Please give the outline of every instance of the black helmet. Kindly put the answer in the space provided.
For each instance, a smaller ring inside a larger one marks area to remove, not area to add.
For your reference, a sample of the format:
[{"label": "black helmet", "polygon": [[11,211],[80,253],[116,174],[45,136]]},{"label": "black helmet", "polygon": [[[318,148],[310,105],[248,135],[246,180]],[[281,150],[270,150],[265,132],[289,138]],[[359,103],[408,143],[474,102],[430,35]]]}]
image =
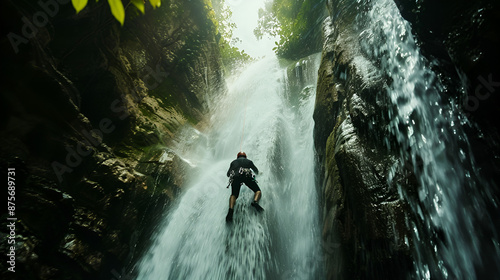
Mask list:
[{"label": "black helmet", "polygon": [[237,158],[242,157],[248,158],[247,157],[247,156],[245,152],[240,152],[237,154]]}]

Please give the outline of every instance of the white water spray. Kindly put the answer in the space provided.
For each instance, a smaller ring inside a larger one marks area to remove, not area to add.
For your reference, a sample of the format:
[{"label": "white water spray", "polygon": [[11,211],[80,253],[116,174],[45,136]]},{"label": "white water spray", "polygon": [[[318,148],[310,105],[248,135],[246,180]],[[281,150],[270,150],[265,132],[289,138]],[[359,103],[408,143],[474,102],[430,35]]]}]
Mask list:
[{"label": "white water spray", "polygon": [[[178,206],[168,214],[163,227],[157,235],[149,251],[140,262],[138,279],[316,279],[321,276],[321,261],[319,245],[317,198],[314,176],[313,115],[315,91],[309,89],[315,85],[319,56],[310,57],[306,71],[313,78],[307,82],[311,85],[302,92],[286,92],[285,78],[286,72],[280,67],[275,57],[266,58],[251,65],[229,84],[228,94],[219,101],[212,119],[213,126],[207,136],[208,141],[203,142],[206,158],[196,159],[200,171],[180,199]],[[262,172],[257,178],[263,194],[261,204],[265,211],[258,214],[250,205],[254,192],[243,186],[235,207],[234,222],[228,226],[225,221],[230,192],[226,175],[227,169],[239,150],[245,107],[246,111],[245,131],[242,149]],[[287,97],[295,94],[299,101],[293,109]]]}]

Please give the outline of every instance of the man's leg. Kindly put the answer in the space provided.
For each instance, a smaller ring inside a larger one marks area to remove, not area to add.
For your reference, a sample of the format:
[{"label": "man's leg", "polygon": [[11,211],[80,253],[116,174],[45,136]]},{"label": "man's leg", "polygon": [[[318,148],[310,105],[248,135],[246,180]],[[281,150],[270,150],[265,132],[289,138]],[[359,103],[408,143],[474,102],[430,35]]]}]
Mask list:
[{"label": "man's leg", "polygon": [[256,202],[256,203],[260,200],[261,196],[261,191],[259,190],[260,191],[256,191],[254,195],[254,202]]},{"label": "man's leg", "polygon": [[233,195],[231,195],[229,201],[229,207],[228,212],[226,218],[226,222],[232,222],[233,219],[234,207],[236,201],[236,197]]},{"label": "man's leg", "polygon": [[232,222],[234,209],[235,204],[236,200],[239,195],[239,192],[241,187],[241,183],[239,182],[233,181],[232,186],[232,193],[229,200],[229,208],[228,213],[226,217],[226,222]]},{"label": "man's leg", "polygon": [[254,207],[259,211],[263,211],[263,209],[258,203],[261,197],[261,191],[254,179],[251,179],[244,183],[253,191],[254,191],[254,201],[250,204]]},{"label": "man's leg", "polygon": [[229,207],[230,209],[234,209],[234,206],[237,198],[233,195],[231,195],[229,201]]}]

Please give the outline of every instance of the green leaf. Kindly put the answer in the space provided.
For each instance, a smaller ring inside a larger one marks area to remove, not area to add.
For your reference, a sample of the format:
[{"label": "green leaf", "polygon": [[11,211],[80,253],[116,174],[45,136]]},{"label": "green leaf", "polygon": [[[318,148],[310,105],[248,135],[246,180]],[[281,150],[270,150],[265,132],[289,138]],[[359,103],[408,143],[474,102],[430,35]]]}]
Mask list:
[{"label": "green leaf", "polygon": [[88,0],[72,0],[72,4],[76,11],[76,13],[78,13],[83,9],[84,9],[88,2]]},{"label": "green leaf", "polygon": [[153,8],[156,8],[161,6],[161,0],[150,0],[150,2]]},{"label": "green leaf", "polygon": [[132,4],[144,14],[145,12],[145,8],[143,0],[131,0]]},{"label": "green leaf", "polygon": [[108,0],[108,3],[110,7],[111,11],[113,15],[121,24],[122,25],[124,24],[125,16],[125,11],[121,0]]}]

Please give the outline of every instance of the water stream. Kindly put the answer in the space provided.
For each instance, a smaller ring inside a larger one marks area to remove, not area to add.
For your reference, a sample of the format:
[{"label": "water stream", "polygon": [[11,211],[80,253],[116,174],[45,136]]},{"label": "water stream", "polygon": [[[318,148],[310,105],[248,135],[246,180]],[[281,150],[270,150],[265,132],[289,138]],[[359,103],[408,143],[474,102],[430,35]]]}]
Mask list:
[{"label": "water stream", "polygon": [[[410,161],[419,184],[416,197],[403,185],[398,186],[401,199],[408,202],[413,212],[409,214],[408,222],[413,230],[413,243],[415,274],[415,279],[477,279],[487,271],[498,275],[498,268],[484,267],[485,259],[495,259],[500,262],[499,246],[494,224],[488,215],[487,207],[496,207],[490,179],[482,178],[476,166],[464,128],[471,125],[451,98],[443,96],[444,88],[439,76],[432,70],[432,62],[422,56],[419,48],[413,36],[410,24],[404,20],[392,0],[375,0],[373,1],[337,1],[349,7],[353,17],[350,33],[358,34],[353,45],[365,59],[371,63],[370,67],[376,68],[379,76],[387,80],[387,86],[381,96],[381,100],[389,100],[395,109],[388,111],[386,119],[389,123],[386,140],[387,148],[395,150],[399,154],[400,160],[392,171],[403,168],[405,163]],[[392,183],[393,174],[388,174],[388,184]],[[365,65],[358,65],[358,68],[370,68]]]},{"label": "water stream", "polygon": [[[177,206],[169,212],[151,248],[138,265],[140,279],[323,279],[319,232],[318,195],[316,191],[312,117],[319,56],[315,55],[299,62],[287,71],[275,57],[267,57],[248,66],[244,71],[228,80],[228,92],[216,102],[211,119],[212,126],[194,146],[194,151],[183,156],[198,167]],[[433,61],[428,61],[421,53],[411,31],[411,26],[402,18],[393,0],[339,0],[329,2],[333,7],[332,22],[338,36],[353,54],[352,61],[366,86],[385,80],[385,87],[376,98],[390,109],[381,113],[386,123],[386,148],[398,154],[398,161],[386,177],[388,185],[393,185],[394,174],[410,165],[418,183],[418,189],[414,192],[401,184],[397,186],[401,200],[406,202],[411,210],[407,215],[407,225],[413,232],[405,240],[412,251],[414,271],[408,273],[410,279],[482,279],[486,276],[499,275],[500,249],[496,227],[487,213],[499,207],[492,192],[494,181],[482,177],[476,166],[464,128],[470,125],[453,100],[443,95],[443,86],[438,75],[432,71]],[[244,187],[237,202],[234,225],[229,226],[223,221],[228,208],[227,169],[241,147],[263,173],[257,177],[263,193],[261,205],[267,210],[259,215],[249,206],[254,193]]]},{"label": "water stream", "polygon": [[[315,163],[312,131],[314,124],[312,117],[314,107],[316,75],[319,63],[319,55],[314,55],[298,63],[295,70],[288,71],[302,80],[304,87],[289,86],[287,72],[275,57],[265,58],[252,64],[236,77],[229,78],[228,91],[217,103],[211,118],[212,128],[195,144],[196,158],[187,152],[190,162],[196,162],[198,172],[192,178],[178,204],[167,216],[149,251],[138,264],[139,279],[315,279],[322,276],[319,232],[318,205],[314,175]],[[254,193],[244,186],[236,203],[233,224],[227,225],[225,220],[230,192],[226,173],[230,163],[241,148],[262,172],[257,178],[263,194],[261,204],[265,211],[257,214],[250,205]]]}]

